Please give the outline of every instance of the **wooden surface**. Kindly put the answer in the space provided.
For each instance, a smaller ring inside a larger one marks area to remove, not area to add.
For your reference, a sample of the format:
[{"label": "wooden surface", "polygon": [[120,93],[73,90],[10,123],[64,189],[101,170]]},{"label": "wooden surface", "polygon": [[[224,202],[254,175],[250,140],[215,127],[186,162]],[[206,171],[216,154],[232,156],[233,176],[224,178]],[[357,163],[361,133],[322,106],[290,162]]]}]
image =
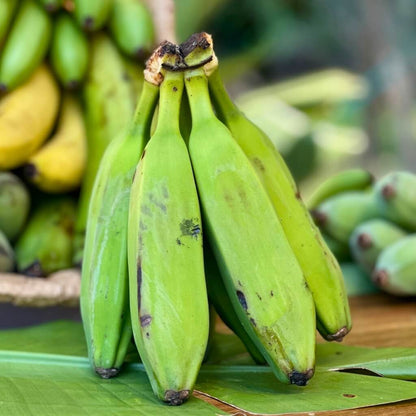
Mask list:
[{"label": "wooden surface", "polygon": [[[350,299],[353,327],[352,331],[344,339],[343,344],[348,345],[371,347],[416,347],[416,299],[403,299],[381,294],[355,297]],[[351,410],[307,413],[301,415],[318,416],[379,416],[383,415],[405,416],[416,415],[416,400],[393,404]],[[231,414],[237,416],[248,416],[253,414],[243,412],[220,402],[202,396],[198,396],[219,408],[219,414]],[[224,330],[223,324],[219,322],[219,330]],[[322,342],[321,338],[318,342]]]}]

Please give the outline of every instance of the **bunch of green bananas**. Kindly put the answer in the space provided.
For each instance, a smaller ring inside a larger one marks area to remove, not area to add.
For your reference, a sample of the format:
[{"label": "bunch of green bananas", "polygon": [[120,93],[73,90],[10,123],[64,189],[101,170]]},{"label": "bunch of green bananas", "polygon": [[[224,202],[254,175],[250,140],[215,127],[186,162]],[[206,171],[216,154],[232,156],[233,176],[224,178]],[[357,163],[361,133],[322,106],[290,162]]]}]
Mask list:
[{"label": "bunch of green bananas", "polygon": [[[0,194],[9,196],[0,199],[0,217],[8,218],[11,212],[20,211],[9,220],[0,221],[2,256],[8,259],[0,269],[4,272],[14,271],[37,276],[81,263],[87,213],[93,184],[100,160],[108,143],[126,127],[137,103],[137,97],[142,85],[141,69],[145,57],[153,47],[154,31],[152,18],[144,4],[139,0],[0,0],[0,174],[5,176],[0,182]],[[37,209],[53,210],[60,196],[72,207],[62,211],[71,216],[70,222],[38,214]],[[22,200],[12,199],[10,191],[12,185],[26,196]],[[48,229],[54,222],[59,231],[54,240],[48,237]],[[65,236],[65,242],[57,243],[57,235]],[[43,238],[44,242],[40,245],[38,238]],[[65,249],[53,251],[60,246]],[[15,229],[11,234],[7,228]]]},{"label": "bunch of green bananas", "polygon": [[[392,294],[405,296],[416,295],[416,258],[415,254],[416,244],[416,174],[406,171],[394,171],[385,175],[373,183],[373,175],[362,169],[351,169],[339,173],[329,178],[318,187],[311,197],[308,205],[329,246],[340,261],[354,261],[361,277],[351,281],[351,292],[355,292],[355,285],[364,286],[364,291],[371,291],[377,288]],[[346,263],[346,278],[348,287],[348,277],[354,278],[354,266]]]},{"label": "bunch of green bananas", "polygon": [[189,398],[209,341],[210,328],[209,305],[213,305],[220,316],[242,340],[256,362],[269,364],[279,381],[304,386],[314,374],[316,328],[326,340],[341,340],[351,329],[349,305],[340,268],[310,216],[287,166],[266,135],[243,115],[229,97],[221,80],[211,36],[199,32],[178,46],[164,41],[147,61],[139,102],[127,130],[110,143],[102,158],[94,184],[88,214],[81,284],[81,311],[91,365],[97,374],[105,378],[115,376],[120,371],[132,335],[156,397],[171,405],[180,405]]}]

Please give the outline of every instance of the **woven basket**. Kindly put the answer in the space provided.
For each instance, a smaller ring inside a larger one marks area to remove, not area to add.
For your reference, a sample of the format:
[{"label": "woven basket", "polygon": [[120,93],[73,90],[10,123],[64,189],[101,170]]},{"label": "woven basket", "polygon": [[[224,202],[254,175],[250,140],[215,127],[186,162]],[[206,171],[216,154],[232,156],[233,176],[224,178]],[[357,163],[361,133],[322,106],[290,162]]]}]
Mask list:
[{"label": "woven basket", "polygon": [[79,269],[65,269],[52,274],[44,278],[34,278],[12,273],[0,273],[0,302],[6,302],[21,306],[32,306],[41,307],[62,305],[63,306],[76,306],[79,304],[80,286],[81,277]]}]

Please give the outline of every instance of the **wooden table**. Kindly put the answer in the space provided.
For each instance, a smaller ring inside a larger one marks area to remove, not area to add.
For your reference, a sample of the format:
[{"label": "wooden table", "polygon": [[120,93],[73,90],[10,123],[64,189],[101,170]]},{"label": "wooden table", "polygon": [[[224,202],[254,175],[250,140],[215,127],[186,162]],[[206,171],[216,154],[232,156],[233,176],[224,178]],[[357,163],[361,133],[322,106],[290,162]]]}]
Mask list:
[{"label": "wooden table", "polygon": [[[416,347],[416,299],[402,299],[382,294],[359,296],[350,298],[353,325],[353,329],[343,342],[347,345],[370,347]],[[379,416],[383,415],[404,416],[416,415],[416,400],[412,400],[395,404],[370,407],[351,410],[307,413],[302,415],[325,416]],[[224,414],[228,413],[238,416],[252,415],[250,413],[244,413],[218,401],[209,399],[203,396],[198,396],[219,408]],[[219,330],[224,331],[223,323],[218,322]]]}]

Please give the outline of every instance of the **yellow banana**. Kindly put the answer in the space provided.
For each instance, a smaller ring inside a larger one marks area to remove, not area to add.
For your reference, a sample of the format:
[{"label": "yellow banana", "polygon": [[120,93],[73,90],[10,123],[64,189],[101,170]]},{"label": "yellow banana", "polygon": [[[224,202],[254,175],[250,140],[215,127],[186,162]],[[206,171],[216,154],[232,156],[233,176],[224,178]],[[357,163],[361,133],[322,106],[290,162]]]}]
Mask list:
[{"label": "yellow banana", "polygon": [[27,82],[0,99],[0,169],[10,169],[22,165],[40,146],[48,137],[54,124],[59,109],[59,90],[57,84],[50,71],[45,65],[41,65]]},{"label": "yellow banana", "polygon": [[24,167],[24,171],[27,177],[40,189],[46,192],[61,193],[76,189],[80,185],[85,168],[86,160],[86,134],[82,111],[80,104],[76,98],[68,93],[63,98],[60,117],[55,135],[38,151],[30,157],[27,163]]}]

